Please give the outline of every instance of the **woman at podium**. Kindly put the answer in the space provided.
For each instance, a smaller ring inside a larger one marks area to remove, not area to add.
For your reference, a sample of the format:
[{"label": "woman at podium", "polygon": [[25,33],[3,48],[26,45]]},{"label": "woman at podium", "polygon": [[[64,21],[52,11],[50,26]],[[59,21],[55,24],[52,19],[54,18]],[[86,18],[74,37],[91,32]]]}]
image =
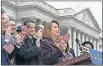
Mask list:
[{"label": "woman at podium", "polygon": [[[64,58],[68,58],[69,60],[70,56],[72,58],[73,57],[71,53],[69,53],[67,47],[67,43],[64,41],[62,39],[62,42],[60,36],[59,23],[57,21],[53,20],[52,22],[49,22],[47,26],[46,25],[46,29],[44,26],[44,32],[46,33],[43,33],[43,38],[44,38],[40,46],[41,52],[41,59],[40,64],[43,65],[52,65],[56,64],[61,61],[64,60],[66,59]],[[65,55],[68,54],[70,55]]]}]

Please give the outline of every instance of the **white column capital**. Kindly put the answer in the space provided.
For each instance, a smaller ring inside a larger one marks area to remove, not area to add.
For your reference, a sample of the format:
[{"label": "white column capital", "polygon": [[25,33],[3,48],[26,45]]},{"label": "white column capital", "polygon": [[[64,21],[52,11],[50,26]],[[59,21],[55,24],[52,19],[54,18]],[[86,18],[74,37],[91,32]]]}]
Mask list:
[{"label": "white column capital", "polygon": [[72,27],[72,30],[74,31],[78,30],[74,27]]},{"label": "white column capital", "polygon": [[77,29],[77,33],[81,33],[81,31]]}]

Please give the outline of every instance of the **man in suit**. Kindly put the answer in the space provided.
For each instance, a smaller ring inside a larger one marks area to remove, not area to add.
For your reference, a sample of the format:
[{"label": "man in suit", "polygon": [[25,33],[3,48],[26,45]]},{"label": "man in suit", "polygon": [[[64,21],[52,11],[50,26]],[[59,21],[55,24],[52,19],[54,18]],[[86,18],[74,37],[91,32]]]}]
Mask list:
[{"label": "man in suit", "polygon": [[40,55],[40,51],[38,46],[36,46],[36,40],[38,40],[34,37],[33,37],[35,30],[35,23],[32,21],[28,21],[28,23],[24,26],[26,26],[28,30],[27,29],[27,34],[22,42],[20,39],[19,33],[18,36],[15,37],[17,42],[16,43],[15,50],[16,56],[15,54],[16,57],[17,65],[38,65],[39,63]]}]

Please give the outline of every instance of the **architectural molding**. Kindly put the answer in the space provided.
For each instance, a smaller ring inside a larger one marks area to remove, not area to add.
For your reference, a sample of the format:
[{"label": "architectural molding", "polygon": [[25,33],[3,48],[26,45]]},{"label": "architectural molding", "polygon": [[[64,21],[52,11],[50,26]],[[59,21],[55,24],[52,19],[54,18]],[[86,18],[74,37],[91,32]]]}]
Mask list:
[{"label": "architectural molding", "polygon": [[4,0],[5,1],[1,1],[1,4],[5,4],[11,7],[16,8],[17,8],[17,6],[9,2]]},{"label": "architectural molding", "polygon": [[77,22],[82,24],[86,27],[87,27],[92,30],[94,30],[100,33],[102,31],[100,31],[89,26],[85,24],[77,19],[73,17],[72,16],[73,19],[77,21]]},{"label": "architectural molding", "polygon": [[81,11],[74,14],[73,17],[85,11],[87,11],[90,15],[92,19],[92,21],[95,23],[93,23],[100,32],[101,30],[99,26],[92,13],[89,8],[86,8],[82,10]]},{"label": "architectural molding", "polygon": [[[3,1],[3,3],[9,6],[13,6],[12,7],[20,9],[25,8],[37,8],[41,9],[47,13],[58,18],[63,17],[73,17],[85,11],[89,11],[88,12],[90,15],[94,23],[93,23],[96,27],[98,30],[97,31],[101,32],[101,30],[97,22],[94,17],[89,8],[86,8],[82,10],[79,12],[72,14],[74,15],[68,15],[62,16],[58,15],[60,14],[54,13],[53,12],[46,9],[42,7],[37,4],[32,5],[18,6],[8,2],[9,1]],[[51,7],[52,8],[54,8],[55,10],[59,10],[60,9],[56,9],[53,7],[48,4],[44,2],[41,2]],[[77,20],[80,22],[82,21],[79,21],[79,20],[75,18]],[[87,26],[91,28],[93,27],[91,27],[87,25]],[[69,9],[70,9],[70,8],[69,7]],[[72,10],[73,10],[73,9],[72,8]],[[57,12],[58,12],[59,11],[57,11]],[[83,24],[84,24],[84,23],[83,22]],[[85,25],[86,25],[86,24],[85,23]],[[95,29],[95,30],[96,30],[97,29]],[[93,28],[93,29],[94,29],[94,28]]]}]

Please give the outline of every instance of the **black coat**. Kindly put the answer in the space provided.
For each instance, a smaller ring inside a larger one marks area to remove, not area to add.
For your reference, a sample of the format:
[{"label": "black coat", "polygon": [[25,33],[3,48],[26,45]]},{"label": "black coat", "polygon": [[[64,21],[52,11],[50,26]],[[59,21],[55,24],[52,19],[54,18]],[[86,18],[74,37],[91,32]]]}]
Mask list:
[{"label": "black coat", "polygon": [[40,47],[41,53],[41,57],[40,64],[43,65],[52,65],[58,63],[60,57],[63,55],[61,51],[57,48],[52,40],[53,39],[48,38],[46,39],[44,39],[41,44]]},{"label": "black coat", "polygon": [[36,38],[33,38],[33,44],[31,41],[29,37],[27,36],[26,36],[23,43],[22,44],[20,48],[17,48],[15,45],[15,50],[16,64],[19,65],[38,65],[39,64],[40,56],[40,50],[36,45],[35,40],[36,42]]},{"label": "black coat", "polygon": [[74,58],[75,56],[75,54],[73,49],[71,47],[69,51],[73,56]]}]

